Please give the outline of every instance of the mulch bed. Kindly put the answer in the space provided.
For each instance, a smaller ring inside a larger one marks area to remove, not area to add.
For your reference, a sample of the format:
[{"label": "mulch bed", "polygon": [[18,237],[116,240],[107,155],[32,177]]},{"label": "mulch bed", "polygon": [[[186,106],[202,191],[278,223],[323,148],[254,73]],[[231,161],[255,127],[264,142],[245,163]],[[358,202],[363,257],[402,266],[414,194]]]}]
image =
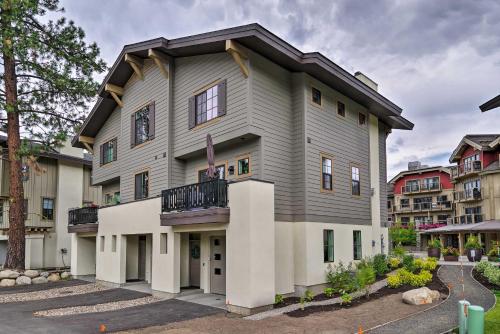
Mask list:
[{"label": "mulch bed", "polygon": [[486,287],[487,289],[492,290],[500,290],[500,286],[494,284],[489,282],[487,278],[480,273],[474,268],[472,271],[473,278],[477,280],[480,284]]},{"label": "mulch bed", "polygon": [[[393,288],[385,287],[371,294],[368,298],[364,297],[353,299],[350,304],[340,305],[342,304],[308,306],[303,310],[299,309],[285,314],[291,317],[303,317],[320,312],[326,312],[338,310],[345,308],[347,309],[356,307],[362,304],[387,296],[404,292],[415,289],[415,287],[405,285],[398,288]],[[446,296],[449,294],[449,289],[438,277],[437,273],[438,267],[433,273],[433,279],[427,287],[432,290],[437,290]],[[446,297],[442,298],[446,300]]]}]

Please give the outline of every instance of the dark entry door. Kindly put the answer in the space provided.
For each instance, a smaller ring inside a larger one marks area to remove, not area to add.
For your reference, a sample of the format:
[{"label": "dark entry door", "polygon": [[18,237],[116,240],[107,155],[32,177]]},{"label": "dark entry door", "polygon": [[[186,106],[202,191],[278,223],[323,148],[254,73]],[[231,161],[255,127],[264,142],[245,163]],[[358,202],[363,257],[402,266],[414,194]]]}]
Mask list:
[{"label": "dark entry door", "polygon": [[190,240],[190,286],[196,287],[200,287],[200,240]]},{"label": "dark entry door", "polygon": [[145,280],[146,270],[146,236],[139,236],[139,240],[138,247],[139,247],[138,252],[138,279],[141,280]]}]

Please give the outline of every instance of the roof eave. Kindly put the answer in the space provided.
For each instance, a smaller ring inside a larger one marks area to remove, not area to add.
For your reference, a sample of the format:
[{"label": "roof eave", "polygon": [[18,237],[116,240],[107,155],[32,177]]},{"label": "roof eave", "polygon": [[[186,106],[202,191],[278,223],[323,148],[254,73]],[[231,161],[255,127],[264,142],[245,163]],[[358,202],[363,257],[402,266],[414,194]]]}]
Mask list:
[{"label": "roof eave", "polygon": [[497,96],[479,106],[480,110],[483,112],[500,107],[500,95]]}]

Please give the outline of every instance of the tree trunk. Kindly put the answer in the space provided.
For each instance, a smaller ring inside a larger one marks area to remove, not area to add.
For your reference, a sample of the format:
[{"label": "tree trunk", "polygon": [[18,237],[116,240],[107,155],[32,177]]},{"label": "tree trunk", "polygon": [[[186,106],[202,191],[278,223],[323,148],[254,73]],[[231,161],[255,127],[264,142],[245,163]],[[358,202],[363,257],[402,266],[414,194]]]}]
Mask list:
[{"label": "tree trunk", "polygon": [[[9,235],[6,260],[4,267],[14,269],[24,269],[25,263],[25,235],[24,212],[24,199],[21,169],[21,159],[18,154],[20,144],[19,115],[17,111],[17,82],[12,40],[5,38],[3,42],[3,51],[5,92],[7,116],[7,132],[8,156],[10,164],[10,169],[9,173],[10,185],[9,194],[10,198],[9,219]],[[10,22],[8,18],[10,14],[10,1],[4,1],[2,12],[2,29],[5,31],[10,30]]]}]

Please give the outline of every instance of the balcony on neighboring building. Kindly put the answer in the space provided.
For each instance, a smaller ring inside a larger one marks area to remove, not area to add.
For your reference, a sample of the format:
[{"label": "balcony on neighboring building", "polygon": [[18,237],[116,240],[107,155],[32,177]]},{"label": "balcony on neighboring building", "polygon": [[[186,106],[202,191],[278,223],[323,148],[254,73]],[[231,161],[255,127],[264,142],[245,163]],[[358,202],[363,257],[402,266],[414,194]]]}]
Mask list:
[{"label": "balcony on neighboring building", "polygon": [[477,161],[473,161],[469,163],[459,165],[451,167],[451,174],[452,180],[454,180],[467,176],[477,175],[478,173],[482,171],[482,162],[478,160]]},{"label": "balcony on neighboring building", "polygon": [[98,226],[98,206],[89,206],[91,207],[75,208],[68,210],[68,233],[79,233],[90,232],[94,233],[97,232]]},{"label": "balcony on neighboring building", "polygon": [[442,190],[442,186],[441,183],[418,183],[420,184],[415,184],[403,186],[402,189],[402,193],[405,194],[413,194],[417,193],[420,194],[422,193],[437,192]]},{"label": "balcony on neighboring building", "polygon": [[228,184],[226,180],[217,179],[208,181],[182,186],[162,191],[162,203],[161,226],[167,226],[191,224],[216,223],[229,223],[228,194]]},{"label": "balcony on neighboring building", "polygon": [[475,188],[473,189],[469,189],[462,191],[455,191],[453,195],[454,201],[459,202],[468,202],[479,201],[483,199],[482,192],[481,194],[481,189]]},{"label": "balcony on neighboring building", "polygon": [[409,213],[413,212],[440,211],[450,211],[453,207],[451,201],[444,201],[442,202],[438,202],[434,203],[430,202],[416,203],[405,205],[398,205],[394,206],[394,212],[399,213],[405,212]]},{"label": "balcony on neighboring building", "polygon": [[481,214],[464,214],[466,215],[456,216],[454,220],[454,224],[470,224],[479,223],[483,221],[483,215]]}]

